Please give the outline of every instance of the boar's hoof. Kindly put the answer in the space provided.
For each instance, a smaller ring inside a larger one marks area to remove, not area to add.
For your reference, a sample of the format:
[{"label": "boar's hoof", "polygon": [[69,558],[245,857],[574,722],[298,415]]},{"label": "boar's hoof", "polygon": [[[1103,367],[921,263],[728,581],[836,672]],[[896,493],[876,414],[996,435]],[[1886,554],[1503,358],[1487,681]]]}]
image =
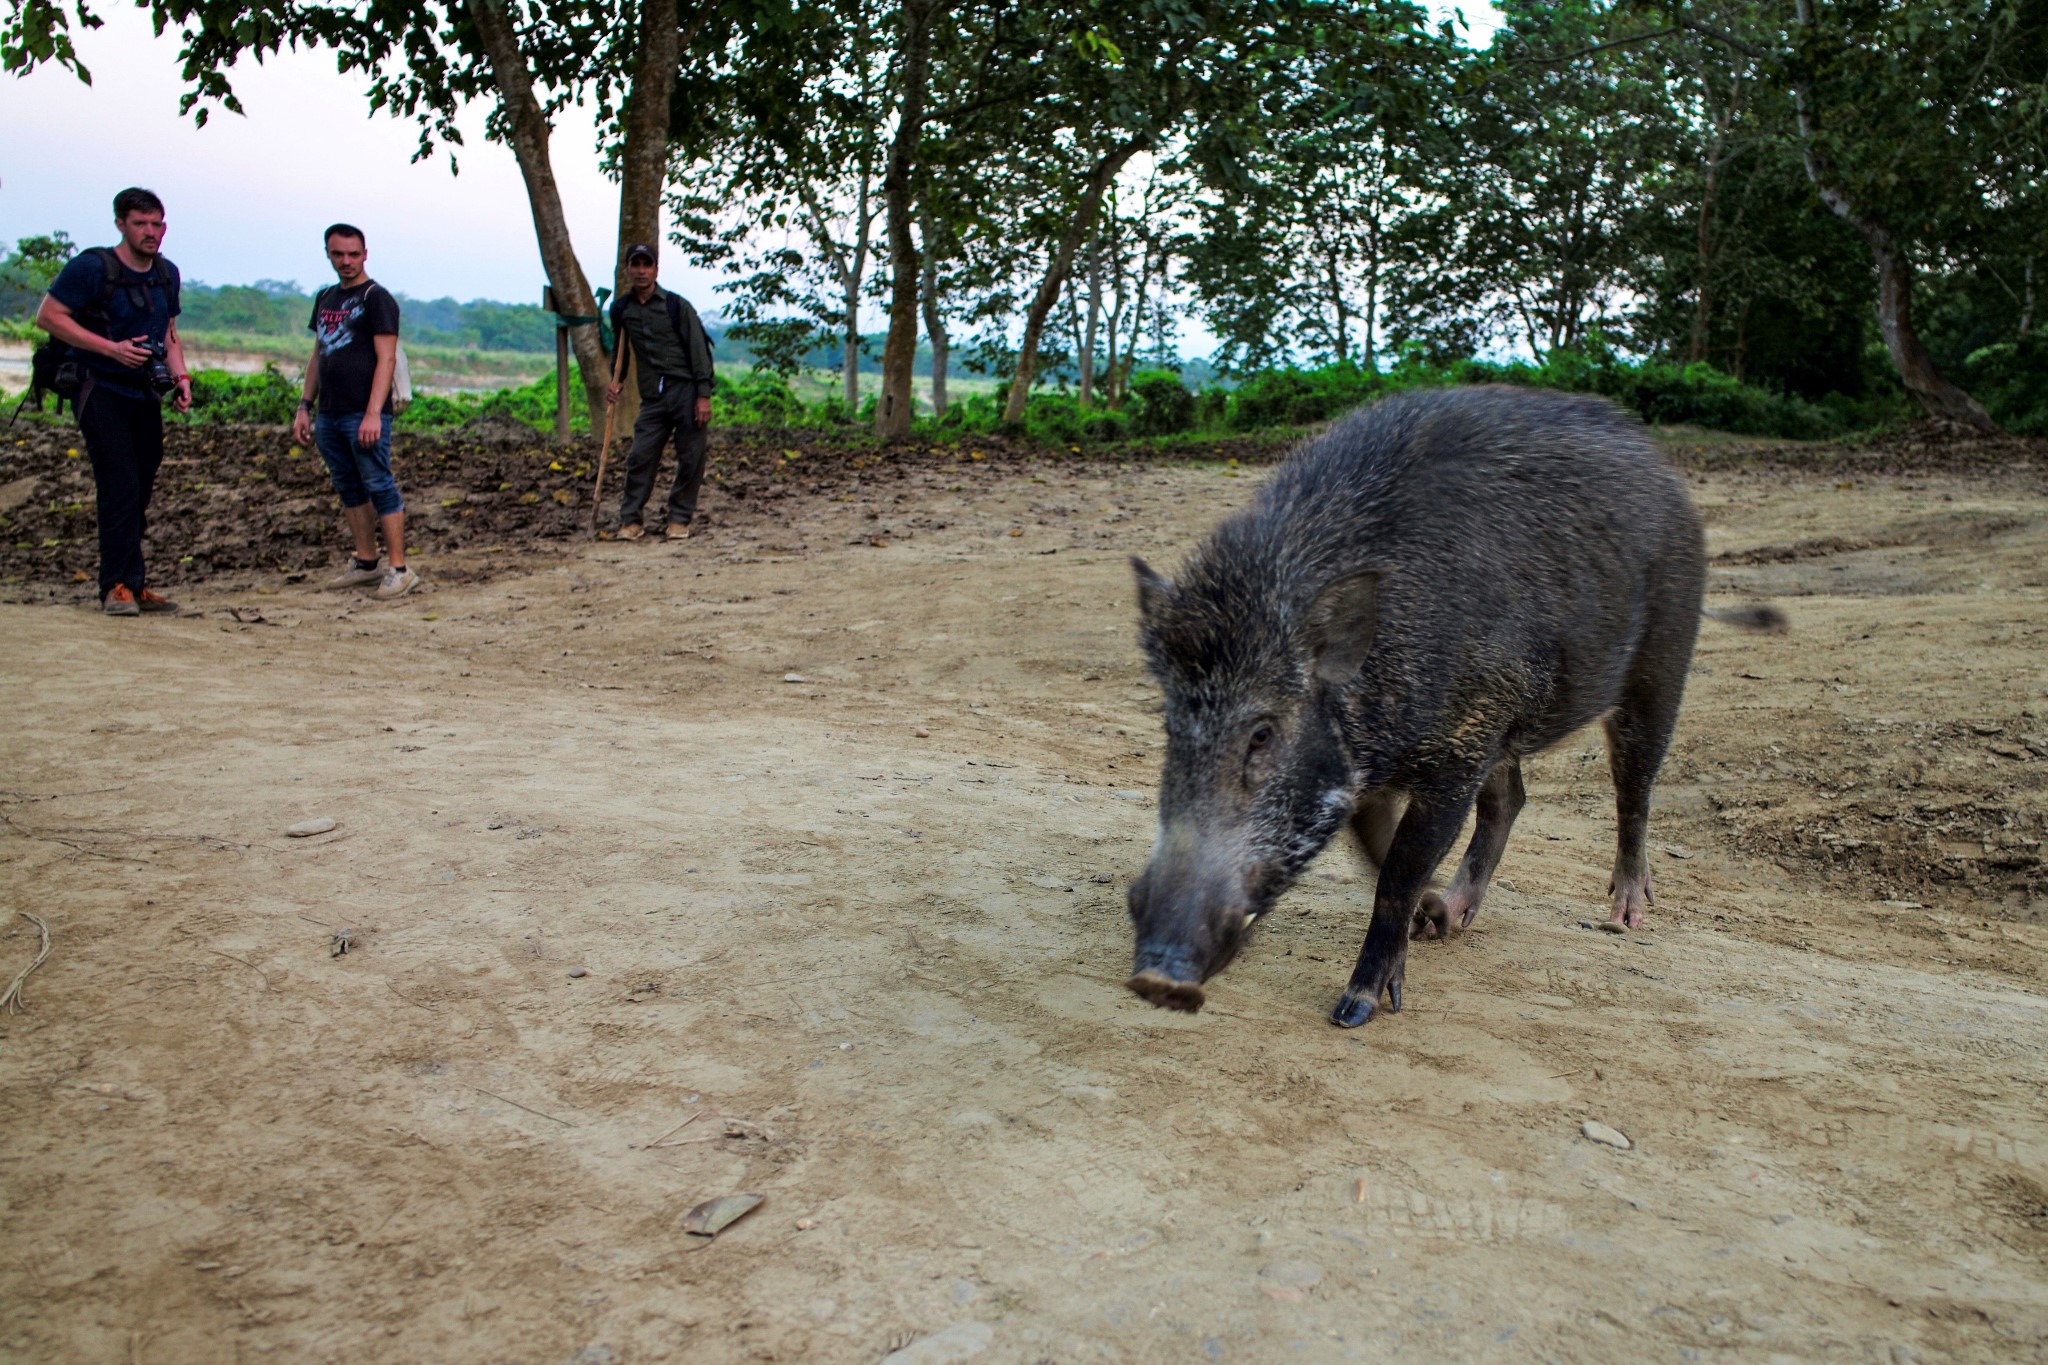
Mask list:
[{"label": "boar's hoof", "polygon": [[1423,895],[1414,914],[1410,932],[1415,936],[1429,940],[1447,939],[1455,927],[1462,928],[1464,924],[1454,921],[1450,908],[1444,898],[1431,890]]},{"label": "boar's hoof", "polygon": [[1204,992],[1198,984],[1174,980],[1155,970],[1148,969],[1139,972],[1128,980],[1127,987],[1156,1006],[1192,1013],[1199,1011],[1205,1000]]},{"label": "boar's hoof", "polygon": [[[1347,991],[1334,1008],[1330,1017],[1332,1023],[1345,1028],[1356,1028],[1369,1021],[1378,1010],[1377,991],[1370,997]],[[1402,1007],[1402,985],[1397,981],[1386,986],[1389,1013],[1399,1013]]]}]

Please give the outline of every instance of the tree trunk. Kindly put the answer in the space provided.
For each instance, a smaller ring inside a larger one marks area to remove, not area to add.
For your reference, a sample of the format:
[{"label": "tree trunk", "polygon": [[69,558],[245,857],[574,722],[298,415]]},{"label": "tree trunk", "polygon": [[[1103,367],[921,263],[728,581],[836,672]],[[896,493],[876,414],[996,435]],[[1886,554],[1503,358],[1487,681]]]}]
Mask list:
[{"label": "tree trunk", "polygon": [[857,286],[849,285],[845,291],[845,320],[842,330],[843,355],[841,376],[843,400],[849,417],[857,412],[860,404],[859,383],[859,363],[862,337],[859,328],[858,305],[859,301]]},{"label": "tree trunk", "polygon": [[670,110],[680,62],[681,40],[674,0],[643,0],[638,51],[631,90],[623,112],[624,142],[621,157],[621,185],[618,245],[613,289],[621,294],[630,287],[625,274],[625,253],[630,244],[647,243],[660,251],[662,200],[668,164]]},{"label": "tree trunk", "polygon": [[1917,335],[1911,315],[1915,270],[1905,250],[1885,224],[1870,215],[1858,213],[1853,202],[1838,187],[1822,179],[1808,145],[1808,172],[1825,204],[1864,236],[1872,251],[1878,274],[1878,318],[1887,350],[1902,383],[1928,416],[1991,432],[2000,430],[1984,408],[1969,394],[1942,375]]},{"label": "tree trunk", "polygon": [[924,220],[922,275],[920,294],[924,323],[932,354],[931,399],[935,418],[943,418],[947,410],[948,400],[946,390],[949,354],[949,339],[940,307],[937,271],[937,256],[927,216]]},{"label": "tree trunk", "polygon": [[857,411],[859,402],[858,373],[860,342],[858,307],[865,274],[871,220],[868,214],[869,182],[865,168],[861,178],[856,210],[857,234],[851,255],[832,238],[827,210],[809,183],[799,183],[798,191],[806,210],[809,234],[821,257],[832,267],[841,285],[842,393],[849,414]]},{"label": "tree trunk", "polygon": [[910,432],[915,409],[912,386],[921,278],[920,253],[912,231],[915,170],[924,117],[928,82],[932,24],[939,0],[904,0],[901,50],[902,94],[884,182],[885,216],[892,267],[891,300],[874,434],[881,440],[904,439]]},{"label": "tree trunk", "polygon": [[1003,414],[1004,422],[1021,422],[1035,373],[1038,346],[1047,320],[1064,287],[1080,242],[1091,232],[1103,197],[1113,179],[1130,157],[1147,145],[1148,139],[1140,136],[1114,146],[1099,159],[1028,311],[1016,369]]},{"label": "tree trunk", "polygon": [[[470,11],[488,55],[514,153],[525,182],[543,264],[559,305],[573,316],[592,316],[598,312],[591,286],[575,256],[549,154],[550,126],[533,90],[529,67],[503,0],[470,0]],[[596,324],[571,328],[570,339],[594,424],[601,423],[609,375]]]},{"label": "tree trunk", "polygon": [[1368,252],[1365,305],[1362,319],[1364,328],[1362,349],[1364,365],[1369,372],[1377,374],[1377,336],[1378,288],[1380,268],[1380,232],[1376,215],[1374,227],[1368,238]]},{"label": "tree trunk", "polygon": [[1100,247],[1098,243],[1090,252],[1087,274],[1088,296],[1079,349],[1079,404],[1085,408],[1093,402],[1095,349],[1102,302]]},{"label": "tree trunk", "polygon": [[1126,299],[1125,286],[1125,261],[1120,243],[1115,249],[1111,278],[1110,295],[1111,303],[1104,321],[1105,345],[1105,364],[1103,380],[1106,407],[1121,408],[1122,397],[1118,384],[1120,326]]},{"label": "tree trunk", "polygon": [[1335,360],[1340,364],[1349,359],[1349,313],[1346,303],[1337,254],[1333,247],[1328,257],[1328,271],[1330,294],[1335,316]]},{"label": "tree trunk", "polygon": [[1688,352],[1688,360],[1696,363],[1706,360],[1712,300],[1711,283],[1711,252],[1710,221],[1716,198],[1717,168],[1711,154],[1706,169],[1704,190],[1697,223],[1696,260],[1697,279],[1694,310]]},{"label": "tree trunk", "polygon": [[[1871,248],[1878,273],[1878,316],[1887,351],[1903,384],[1928,416],[1991,432],[2000,430],[1979,402],[1940,373],[1918,336],[1910,315],[1915,271],[1904,245],[1878,216],[1863,211],[1824,164],[1816,145],[1811,95],[1804,85],[1795,83],[1792,93],[1796,124],[1805,171],[1823,203],[1834,213],[1859,231]],[[1795,15],[1801,28],[1812,28],[1810,0],[1796,0]]]},{"label": "tree trunk", "polygon": [[1929,416],[1965,424],[1982,431],[1995,432],[2000,429],[1979,402],[1940,373],[1918,337],[1911,318],[1911,297],[1916,273],[1905,251],[1882,225],[1857,223],[1872,247],[1878,270],[1878,309],[1880,328],[1890,356],[1905,386]]},{"label": "tree trunk", "polygon": [[1153,260],[1153,244],[1149,240],[1144,243],[1140,271],[1134,290],[1131,326],[1120,369],[1116,377],[1118,401],[1120,406],[1128,395],[1130,378],[1135,369],[1144,333],[1147,293],[1151,280]]},{"label": "tree trunk", "polygon": [[[668,164],[671,99],[678,76],[683,36],[677,25],[674,0],[643,0],[638,59],[622,119],[625,140],[621,152],[620,213],[613,286],[616,295],[631,288],[625,273],[625,252],[632,244],[645,243],[661,251],[662,202]],[[621,375],[622,391],[614,420],[615,429],[629,431],[640,407],[637,384],[629,363],[628,372]],[[693,22],[693,29],[703,22],[701,16]]]}]

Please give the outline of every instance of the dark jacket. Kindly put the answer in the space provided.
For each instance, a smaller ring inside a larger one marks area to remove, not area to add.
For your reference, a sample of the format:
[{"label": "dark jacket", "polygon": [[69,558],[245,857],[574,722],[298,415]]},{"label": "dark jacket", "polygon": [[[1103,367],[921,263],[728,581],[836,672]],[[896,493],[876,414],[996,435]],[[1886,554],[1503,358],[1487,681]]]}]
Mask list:
[{"label": "dark jacket", "polygon": [[[679,341],[689,372],[671,376],[700,386],[704,395],[710,393],[714,377],[713,346],[694,307],[680,295],[656,285],[657,296],[665,301],[669,324]],[[626,305],[633,300],[630,291],[614,298],[609,305],[610,320],[619,347],[631,346],[631,330],[624,322]],[[654,396],[660,376],[643,363],[639,367],[638,378],[643,398]]]}]

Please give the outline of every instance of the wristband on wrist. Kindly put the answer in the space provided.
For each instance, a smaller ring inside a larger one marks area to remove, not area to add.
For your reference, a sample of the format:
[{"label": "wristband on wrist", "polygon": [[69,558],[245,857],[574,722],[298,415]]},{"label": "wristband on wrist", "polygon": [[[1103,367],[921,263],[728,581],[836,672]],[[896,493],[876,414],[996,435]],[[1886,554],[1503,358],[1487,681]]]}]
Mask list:
[{"label": "wristband on wrist", "polygon": [[298,410],[311,410],[314,404],[312,399],[302,397],[298,402]]}]

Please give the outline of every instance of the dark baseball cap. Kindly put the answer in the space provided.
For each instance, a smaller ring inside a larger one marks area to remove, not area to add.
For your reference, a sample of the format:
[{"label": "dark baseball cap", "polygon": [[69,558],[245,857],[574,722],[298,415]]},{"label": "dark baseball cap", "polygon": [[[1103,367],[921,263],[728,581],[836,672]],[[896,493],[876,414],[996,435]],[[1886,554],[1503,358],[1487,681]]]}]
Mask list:
[{"label": "dark baseball cap", "polygon": [[624,259],[629,264],[644,256],[649,263],[655,263],[659,260],[653,247],[644,243],[636,243],[629,246],[625,253]]}]

